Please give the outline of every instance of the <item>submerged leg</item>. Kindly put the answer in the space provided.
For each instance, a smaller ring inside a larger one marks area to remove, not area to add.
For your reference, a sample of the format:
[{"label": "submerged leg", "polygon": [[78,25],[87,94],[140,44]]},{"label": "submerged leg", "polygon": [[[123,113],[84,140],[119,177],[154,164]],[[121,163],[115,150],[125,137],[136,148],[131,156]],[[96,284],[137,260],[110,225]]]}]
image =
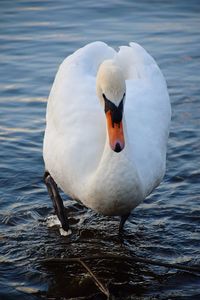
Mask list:
[{"label": "submerged leg", "polygon": [[69,229],[69,225],[67,216],[66,212],[64,208],[63,201],[59,193],[58,188],[55,182],[51,176],[48,172],[45,172],[44,176],[44,180],[47,187],[48,192],[52,200],[55,211],[61,223],[62,227],[65,231],[68,231]]},{"label": "submerged leg", "polygon": [[123,229],[123,227],[130,214],[128,214],[121,216],[121,218],[119,228],[119,234],[121,234]]}]

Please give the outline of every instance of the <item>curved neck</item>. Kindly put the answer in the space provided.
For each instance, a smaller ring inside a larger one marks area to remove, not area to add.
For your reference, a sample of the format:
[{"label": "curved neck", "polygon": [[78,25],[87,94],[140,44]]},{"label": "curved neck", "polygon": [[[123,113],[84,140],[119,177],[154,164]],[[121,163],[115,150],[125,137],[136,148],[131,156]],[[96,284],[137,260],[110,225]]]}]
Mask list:
[{"label": "curved neck", "polygon": [[113,208],[118,201],[119,201],[126,206],[127,201],[130,202],[130,208],[135,203],[139,203],[143,197],[143,191],[140,178],[139,177],[136,166],[134,163],[129,146],[128,137],[126,127],[125,120],[123,120],[125,143],[126,143],[124,148],[121,152],[117,153],[111,149],[109,140],[108,131],[107,134],[104,149],[98,164],[96,168],[87,178],[82,186],[83,188],[80,192],[86,206],[93,207],[93,199],[95,199],[95,205],[97,205],[100,212],[102,207],[109,206],[109,203],[113,203]]},{"label": "curved neck", "polygon": [[124,135],[125,145],[124,149],[120,152],[118,153],[114,151],[111,149],[109,137],[107,129],[105,147],[98,165],[95,174],[98,177],[104,176],[105,178],[105,172],[110,174],[110,178],[112,177],[114,181],[115,179],[125,174],[131,177],[133,176],[139,180],[135,164],[134,163],[133,157],[131,155],[128,136],[126,127],[125,116],[123,116],[123,123]]}]

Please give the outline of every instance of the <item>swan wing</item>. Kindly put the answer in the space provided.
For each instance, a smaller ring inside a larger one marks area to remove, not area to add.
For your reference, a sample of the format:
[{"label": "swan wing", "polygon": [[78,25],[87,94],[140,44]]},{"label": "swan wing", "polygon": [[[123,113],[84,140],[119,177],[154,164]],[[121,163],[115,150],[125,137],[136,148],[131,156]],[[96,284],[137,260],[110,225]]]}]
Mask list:
[{"label": "swan wing", "polygon": [[154,187],[158,185],[162,179],[165,171],[166,153],[166,149],[171,116],[171,107],[166,82],[161,71],[153,58],[139,45],[135,43],[130,43],[130,47],[126,46],[120,47],[120,51],[118,52],[117,59],[123,70],[126,78],[127,92],[126,97],[125,112],[128,136],[132,157],[135,163],[142,182],[145,193],[147,195],[152,191]]},{"label": "swan wing", "polygon": [[83,174],[86,176],[95,168],[102,153],[105,142],[105,116],[96,95],[96,75],[99,65],[106,59],[114,57],[115,51],[102,42],[95,42],[85,46],[66,58],[60,66],[54,81],[47,104],[46,127],[44,143],[44,159],[46,168],[57,181],[58,185],[67,193],[71,195],[73,190],[77,190],[77,184],[82,182]]}]

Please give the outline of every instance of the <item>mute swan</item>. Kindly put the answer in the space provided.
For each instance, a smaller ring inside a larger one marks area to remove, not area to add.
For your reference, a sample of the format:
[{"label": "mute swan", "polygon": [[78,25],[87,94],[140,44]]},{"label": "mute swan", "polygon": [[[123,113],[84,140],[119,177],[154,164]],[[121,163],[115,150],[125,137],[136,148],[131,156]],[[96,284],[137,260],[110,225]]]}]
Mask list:
[{"label": "mute swan", "polygon": [[122,46],[118,52],[102,42],[94,42],[83,47],[65,59],[59,68],[48,99],[43,152],[45,167],[45,174],[44,178],[56,212],[64,230],[68,232],[69,226],[63,203],[58,191],[58,186],[72,198],[79,200],[86,206],[97,212],[107,215],[121,215],[120,231],[132,210],[146,198],[161,181],[165,172],[166,150],[171,114],[171,108],[165,80],[159,68],[153,58],[139,45],[131,42],[129,46]]}]

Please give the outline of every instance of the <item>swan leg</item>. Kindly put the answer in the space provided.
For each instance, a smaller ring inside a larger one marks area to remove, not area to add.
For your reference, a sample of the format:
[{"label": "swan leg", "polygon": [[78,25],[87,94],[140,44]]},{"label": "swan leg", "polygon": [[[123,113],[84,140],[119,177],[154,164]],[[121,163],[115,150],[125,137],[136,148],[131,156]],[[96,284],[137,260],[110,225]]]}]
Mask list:
[{"label": "swan leg", "polygon": [[121,234],[123,229],[123,227],[130,214],[126,214],[126,215],[121,216],[121,218],[119,226],[119,234]]},{"label": "swan leg", "polygon": [[59,193],[58,188],[54,180],[48,172],[45,172],[44,177],[44,181],[47,187],[48,192],[50,197],[51,197],[55,211],[61,223],[63,230],[68,231],[69,229],[69,225],[68,220],[65,209],[63,203],[63,201]]}]

